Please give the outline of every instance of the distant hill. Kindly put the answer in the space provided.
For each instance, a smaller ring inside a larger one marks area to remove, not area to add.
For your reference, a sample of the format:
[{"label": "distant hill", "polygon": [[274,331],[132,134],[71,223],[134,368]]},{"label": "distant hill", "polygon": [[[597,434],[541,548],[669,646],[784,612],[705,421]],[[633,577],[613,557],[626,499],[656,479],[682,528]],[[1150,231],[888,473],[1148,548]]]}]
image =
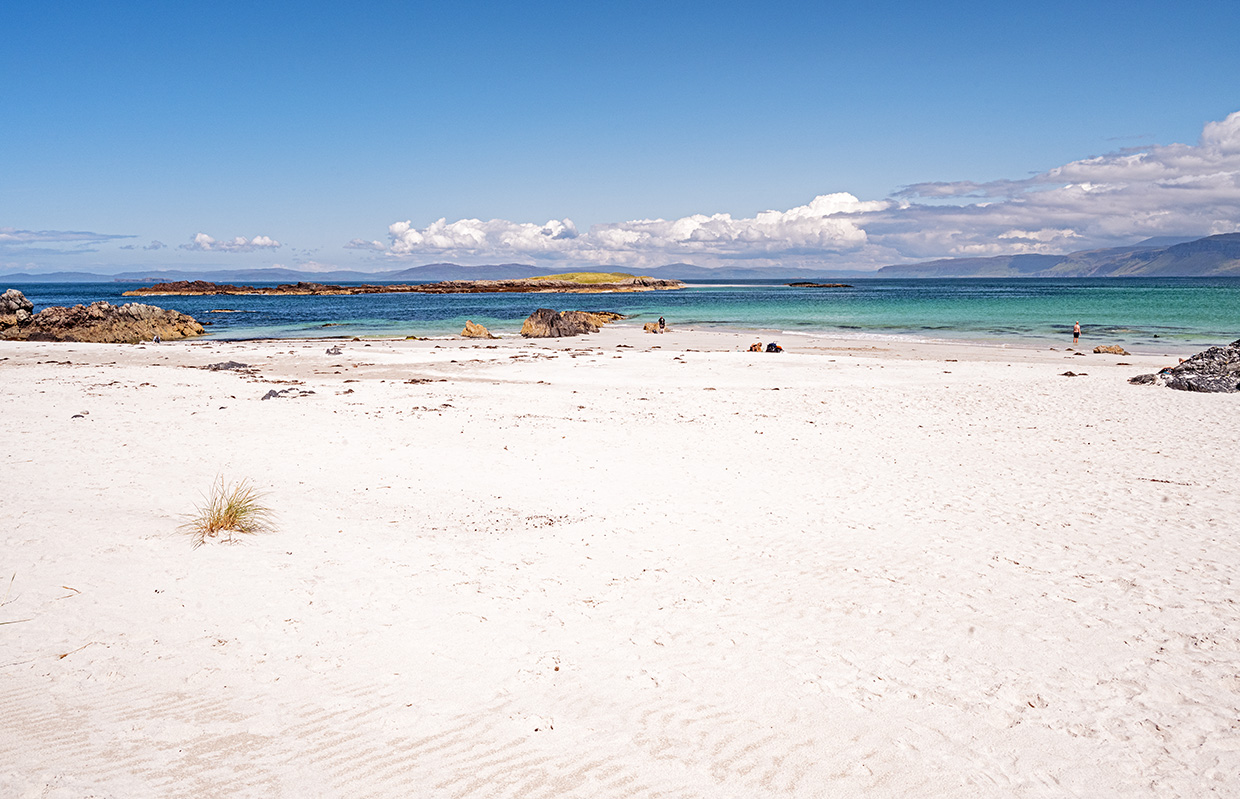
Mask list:
[{"label": "distant hill", "polygon": [[[1123,247],[1079,251],[1063,255],[1032,254],[975,258],[953,258],[886,266],[876,271],[782,267],[704,267],[683,262],[630,271],[643,276],[697,282],[821,280],[870,278],[1044,277],[1235,276],[1240,276],[1240,232],[1195,239],[1159,237]],[[27,273],[0,275],[0,291],[8,284],[56,282],[169,282],[203,280],[218,283],[285,283],[303,281],[334,283],[413,283],[449,280],[520,279],[583,270],[580,265],[560,264],[549,268],[517,263],[469,266],[446,263],[434,263],[402,269],[373,272],[348,271],[308,272],[284,268],[191,271],[182,269],[156,269],[108,275],[83,272]],[[598,272],[608,267],[587,267]]]},{"label": "distant hill", "polygon": [[874,276],[891,278],[946,277],[1143,277],[1240,276],[1240,232],[1195,239],[1164,237],[1149,239],[1132,246],[1074,252],[1064,255],[1026,255],[944,259],[911,264],[884,266]]}]

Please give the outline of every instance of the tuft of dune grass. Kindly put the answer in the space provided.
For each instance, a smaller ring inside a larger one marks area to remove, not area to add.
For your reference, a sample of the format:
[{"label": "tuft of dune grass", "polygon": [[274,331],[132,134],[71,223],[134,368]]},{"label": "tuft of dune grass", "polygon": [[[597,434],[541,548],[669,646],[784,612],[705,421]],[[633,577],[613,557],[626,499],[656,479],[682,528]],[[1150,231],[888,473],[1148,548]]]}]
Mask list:
[{"label": "tuft of dune grass", "polygon": [[264,504],[265,494],[253,486],[247,478],[233,485],[218,477],[204,501],[181,527],[182,531],[190,536],[194,548],[201,546],[209,539],[216,539],[225,543],[236,543],[241,535],[251,535],[274,531],[274,515],[271,509]]}]

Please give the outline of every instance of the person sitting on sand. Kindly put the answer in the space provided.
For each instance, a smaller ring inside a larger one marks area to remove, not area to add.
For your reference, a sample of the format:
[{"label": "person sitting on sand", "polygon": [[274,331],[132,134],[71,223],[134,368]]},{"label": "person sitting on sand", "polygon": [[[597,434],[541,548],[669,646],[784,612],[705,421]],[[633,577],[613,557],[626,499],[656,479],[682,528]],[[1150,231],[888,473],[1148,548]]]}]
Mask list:
[{"label": "person sitting on sand", "polygon": [[779,353],[783,352],[783,348],[775,342],[771,342],[771,343],[767,345],[766,352],[771,353]]},{"label": "person sitting on sand", "polygon": [[658,320],[658,326],[661,333],[665,331],[666,327],[666,323],[664,317],[660,316]]},{"label": "person sitting on sand", "polygon": [[760,341],[750,345],[749,352],[763,352],[763,345]]}]

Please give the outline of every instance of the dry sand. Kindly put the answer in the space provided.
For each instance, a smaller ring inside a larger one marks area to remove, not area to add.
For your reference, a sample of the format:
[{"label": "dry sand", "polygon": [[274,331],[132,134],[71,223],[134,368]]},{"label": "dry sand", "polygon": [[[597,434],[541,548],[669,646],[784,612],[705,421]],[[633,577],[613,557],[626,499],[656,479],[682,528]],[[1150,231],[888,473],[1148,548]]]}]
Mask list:
[{"label": "dry sand", "polygon": [[[658,338],[621,328],[559,342],[341,342],[342,356],[324,354],[329,342],[177,343],[151,347],[0,343],[0,797],[735,797],[778,796],[1095,797],[1240,796],[1240,610],[1234,576],[1240,563],[1237,398],[1126,385],[1125,379],[1175,360],[955,345],[888,345],[781,337],[784,355],[741,353],[750,336],[679,331]],[[280,517],[277,533],[195,549],[176,528],[217,476],[254,479]],[[253,375],[188,368],[232,359],[256,366]],[[262,401],[266,392],[295,386],[314,394]]]}]

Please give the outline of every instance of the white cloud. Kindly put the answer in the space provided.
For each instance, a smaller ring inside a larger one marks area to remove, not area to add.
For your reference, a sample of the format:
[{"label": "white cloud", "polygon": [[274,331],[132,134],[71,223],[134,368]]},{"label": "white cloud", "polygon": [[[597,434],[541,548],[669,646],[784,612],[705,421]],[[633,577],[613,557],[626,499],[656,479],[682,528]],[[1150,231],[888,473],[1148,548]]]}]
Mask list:
[{"label": "white cloud", "polygon": [[24,247],[34,244],[72,244],[79,245],[96,244],[119,239],[133,238],[133,235],[96,233],[87,231],[33,230],[18,229],[11,227],[0,227],[0,248]]},{"label": "white cloud", "polygon": [[[849,194],[839,193],[815,198],[811,203],[785,211],[766,211],[749,218],[733,218],[730,214],[694,215],[672,220],[648,219],[598,225],[581,234],[571,219],[551,220],[541,225],[498,220],[465,219],[449,222],[443,218],[419,230],[409,220],[389,225],[390,245],[384,250],[391,256],[488,257],[520,257],[605,263],[653,264],[690,256],[703,256],[708,259],[767,258],[791,255],[851,252],[866,245],[866,232],[849,219],[849,215],[886,208],[887,201],[864,203]],[[356,239],[347,246],[363,246]]]},{"label": "white cloud", "polygon": [[847,193],[822,194],[804,206],[737,219],[726,213],[692,215],[673,220],[645,219],[595,225],[582,234],[568,218],[540,224],[493,219],[439,220],[419,229],[409,220],[389,225],[389,244],[355,238],[346,247],[371,250],[402,259],[431,256],[471,262],[513,257],[583,263],[642,266],[685,260],[707,266],[744,259],[756,264],[777,262],[857,268],[928,258],[1028,253],[1051,253],[1131,243],[1146,237],[1165,235],[1208,235],[1240,229],[1240,114],[1204,125],[1198,144],[1152,145],[1074,161],[1032,177],[979,183],[970,181],[915,184],[882,201],[863,201]]},{"label": "white cloud", "polygon": [[354,238],[343,246],[347,249],[355,249],[381,251],[386,249],[385,245],[378,241],[373,240],[369,241],[359,238]]},{"label": "white cloud", "polygon": [[[1027,179],[980,184],[969,182],[920,184],[908,187],[897,195],[905,202],[885,213],[869,216],[861,221],[873,241],[909,258],[1029,252],[1053,252],[1130,243],[1146,237],[1165,235],[1208,235],[1240,229],[1240,115],[1237,111],[1221,121],[1206,124],[1197,145],[1154,145],[1075,161]],[[986,198],[973,203],[933,204],[943,198]],[[911,203],[918,198],[929,203]]]},{"label": "white cloud", "polygon": [[207,234],[200,232],[194,236],[188,244],[179,245],[179,249],[195,251],[248,252],[265,249],[277,249],[281,247],[281,243],[267,236],[259,235],[249,239],[239,236],[229,240],[219,241]]}]

